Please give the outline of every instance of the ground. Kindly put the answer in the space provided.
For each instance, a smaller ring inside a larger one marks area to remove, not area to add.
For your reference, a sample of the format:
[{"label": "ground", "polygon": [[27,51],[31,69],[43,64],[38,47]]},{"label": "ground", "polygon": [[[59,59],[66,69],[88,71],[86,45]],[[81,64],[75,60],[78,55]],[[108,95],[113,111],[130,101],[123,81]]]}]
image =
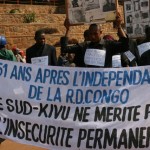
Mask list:
[{"label": "ground", "polygon": [[14,142],[9,140],[4,141],[1,145],[0,143],[0,150],[47,150],[39,147],[37,147],[31,146],[17,143]]}]

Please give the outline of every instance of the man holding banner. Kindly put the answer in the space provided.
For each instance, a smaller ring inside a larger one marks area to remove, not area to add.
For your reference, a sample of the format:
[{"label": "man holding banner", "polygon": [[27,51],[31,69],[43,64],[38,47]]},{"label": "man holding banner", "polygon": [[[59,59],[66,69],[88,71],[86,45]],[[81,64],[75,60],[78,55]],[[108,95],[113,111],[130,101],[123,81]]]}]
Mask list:
[{"label": "man holding banner", "polygon": [[112,56],[118,53],[121,53],[126,51],[129,49],[128,44],[128,42],[129,40],[121,27],[121,21],[122,21],[121,17],[119,13],[117,13],[116,20],[116,25],[122,37],[122,42],[118,42],[114,41],[112,42],[108,45],[105,44],[101,39],[102,32],[100,26],[97,24],[92,24],[89,26],[90,40],[91,41],[89,44],[83,45],[79,45],[81,44],[71,46],[67,46],[67,38],[70,25],[69,20],[67,19],[65,20],[64,25],[66,28],[66,33],[65,37],[61,37],[61,52],[64,53],[74,53],[77,55],[81,54],[79,55],[83,58],[78,61],[84,61],[84,66],[81,67],[87,66],[90,67],[112,67]]}]

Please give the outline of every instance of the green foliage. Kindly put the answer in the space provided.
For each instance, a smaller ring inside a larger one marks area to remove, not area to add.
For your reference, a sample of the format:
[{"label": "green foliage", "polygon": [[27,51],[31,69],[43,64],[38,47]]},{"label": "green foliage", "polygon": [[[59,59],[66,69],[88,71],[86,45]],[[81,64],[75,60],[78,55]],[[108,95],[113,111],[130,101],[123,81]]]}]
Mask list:
[{"label": "green foliage", "polygon": [[35,22],[35,20],[36,16],[34,12],[33,13],[29,13],[24,15],[24,23],[28,23]]},{"label": "green foliage", "polygon": [[22,12],[18,9],[12,9],[8,12],[14,14],[14,13],[18,13]]}]

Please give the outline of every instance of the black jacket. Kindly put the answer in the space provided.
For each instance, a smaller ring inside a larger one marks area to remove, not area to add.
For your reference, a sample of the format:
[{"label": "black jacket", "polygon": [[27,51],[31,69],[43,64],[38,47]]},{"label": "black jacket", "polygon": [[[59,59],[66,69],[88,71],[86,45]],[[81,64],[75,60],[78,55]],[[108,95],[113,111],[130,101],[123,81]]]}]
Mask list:
[{"label": "black jacket", "polygon": [[[143,53],[140,58],[140,64],[139,65],[141,66],[150,65],[150,48],[149,50]],[[139,44],[141,44],[145,43],[150,42],[149,40],[145,39]]]},{"label": "black jacket", "polygon": [[48,65],[55,66],[57,65],[56,51],[55,47],[54,47],[50,45],[46,44],[41,47],[40,47],[36,44],[34,44],[34,45],[27,49],[26,52],[26,61],[27,63],[31,63],[31,58],[43,56],[48,56]]},{"label": "black jacket", "polygon": [[[136,41],[132,39],[129,39],[129,51],[136,57],[131,61],[132,62],[128,61],[128,65],[130,66],[134,66],[139,65],[139,62],[140,58],[138,50]],[[119,42],[122,42],[123,39],[121,38],[120,37]],[[124,54],[122,54],[125,60],[126,55],[125,57]]]},{"label": "black jacket", "polygon": [[[93,43],[93,42],[78,44],[71,46],[67,46],[68,42],[67,43],[68,39],[67,37],[61,37],[60,44],[61,42],[61,52],[64,53],[75,53],[76,59],[74,62],[76,63],[76,66],[80,67],[84,67],[86,66],[84,62],[84,56],[87,48],[98,49],[106,49],[106,54],[105,63],[104,67],[112,67],[112,56],[118,53],[121,53],[127,51],[129,49],[128,42],[129,41],[128,38],[123,38],[122,42],[119,42],[113,41],[108,44],[104,45],[100,43]],[[98,67],[96,66],[91,66],[94,67]]]}]

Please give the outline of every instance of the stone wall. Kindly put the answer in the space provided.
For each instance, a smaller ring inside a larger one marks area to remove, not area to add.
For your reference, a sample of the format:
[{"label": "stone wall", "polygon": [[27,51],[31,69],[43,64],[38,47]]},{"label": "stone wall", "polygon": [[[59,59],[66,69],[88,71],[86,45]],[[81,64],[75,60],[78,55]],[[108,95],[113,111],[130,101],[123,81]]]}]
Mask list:
[{"label": "stone wall", "polygon": [[48,5],[32,5],[16,4],[0,4],[0,13],[8,13],[11,11],[9,10],[15,9],[19,9],[21,13],[25,13],[34,12],[37,14],[42,14],[40,13],[49,14],[47,13],[56,14],[64,14],[65,12],[65,7],[63,6],[58,6],[60,7]]},{"label": "stone wall", "polygon": [[[10,50],[13,46],[16,46],[24,50],[33,44],[34,44],[34,34],[36,30],[43,28],[50,28],[57,29],[57,32],[52,34],[47,34],[47,43],[54,45],[57,43],[59,43],[60,37],[64,35],[65,33],[65,28],[63,24],[65,17],[65,7],[63,6],[59,7],[55,6],[35,5],[27,5],[7,4],[1,4],[0,7],[0,35],[2,35],[6,36],[8,42],[7,46]],[[71,39],[76,39],[80,42],[83,41],[83,33],[88,27],[88,25],[82,25],[78,26],[72,26],[71,29],[70,34],[69,34]],[[102,24],[102,27],[103,35],[108,34],[110,34],[116,38],[117,38],[116,34],[116,30],[113,27],[112,23],[104,23],[106,24]],[[35,21],[31,23],[25,23],[24,18],[25,14],[35,13]],[[17,9],[20,11],[14,14],[13,14],[9,12],[13,9]],[[57,55],[59,55],[60,51],[59,45],[57,48]],[[122,12],[122,7],[120,7],[120,12]]]}]

